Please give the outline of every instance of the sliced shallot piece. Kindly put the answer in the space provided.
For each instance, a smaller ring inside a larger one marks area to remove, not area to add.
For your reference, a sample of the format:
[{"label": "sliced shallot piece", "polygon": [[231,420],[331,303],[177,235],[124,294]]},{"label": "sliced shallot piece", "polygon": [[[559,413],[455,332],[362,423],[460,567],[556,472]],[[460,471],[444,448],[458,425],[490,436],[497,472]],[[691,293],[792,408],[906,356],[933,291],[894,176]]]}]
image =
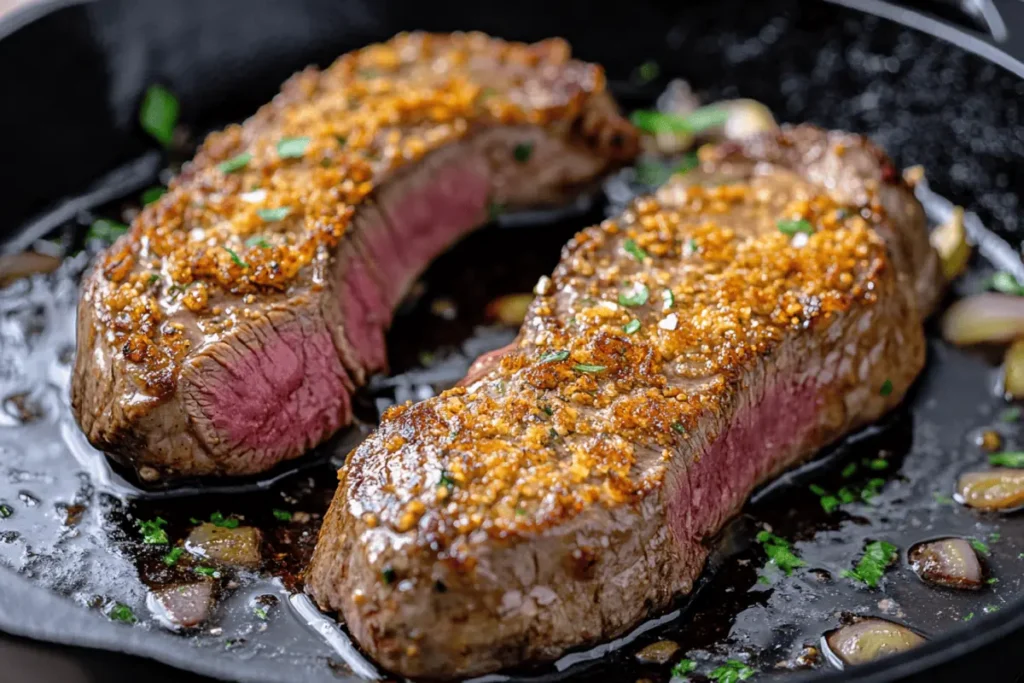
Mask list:
[{"label": "sliced shallot piece", "polygon": [[957,492],[963,503],[971,507],[983,510],[1011,510],[1024,505],[1024,470],[1003,468],[989,470],[968,472],[961,475],[957,484]]},{"label": "sliced shallot piece", "polygon": [[488,318],[496,320],[504,325],[516,327],[521,326],[526,316],[528,308],[534,299],[534,294],[512,294],[499,297],[491,301],[486,308],[486,314]]},{"label": "sliced shallot piece", "polygon": [[827,659],[837,668],[842,669],[846,666],[853,666],[870,662],[882,657],[906,651],[925,643],[925,639],[908,628],[896,623],[876,618],[866,618],[827,633],[821,640]]},{"label": "sliced shallot piece", "polygon": [[942,332],[945,340],[958,345],[967,345],[985,342],[1008,342],[1024,335],[1024,297],[993,293],[984,293],[960,299],[951,306],[942,320]]},{"label": "sliced shallot piece", "polygon": [[1004,360],[1004,389],[1007,395],[1013,398],[1019,398],[1024,397],[1024,339],[1019,339],[1012,344],[1007,351]]},{"label": "sliced shallot piece", "polygon": [[944,275],[947,280],[953,280],[965,270],[971,255],[971,247],[968,242],[963,222],[964,210],[958,206],[953,209],[950,219],[931,233],[930,240],[933,247],[939,254]]},{"label": "sliced shallot piece", "polygon": [[909,551],[910,564],[921,579],[928,583],[952,588],[976,590],[982,586],[982,567],[977,555],[969,542],[961,538],[946,538],[916,544]]}]

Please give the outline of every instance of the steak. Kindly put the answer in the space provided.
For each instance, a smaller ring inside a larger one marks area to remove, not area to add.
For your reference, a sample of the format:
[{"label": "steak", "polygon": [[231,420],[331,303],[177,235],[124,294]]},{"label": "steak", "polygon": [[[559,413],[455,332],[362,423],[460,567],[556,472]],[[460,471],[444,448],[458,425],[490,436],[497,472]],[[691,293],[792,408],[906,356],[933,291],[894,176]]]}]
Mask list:
[{"label": "steak", "polygon": [[800,126],[741,142],[701,149],[699,167],[633,204],[624,214],[578,233],[565,248],[553,276],[542,279],[516,345],[475,365],[471,381],[420,403],[393,407],[339,472],[339,487],[323,526],[307,577],[307,590],[323,610],[340,612],[355,640],[384,666],[402,675],[444,678],[479,674],[531,660],[550,660],[575,647],[615,637],[692,589],[708,554],[706,543],[741,507],[754,488],[897,405],[925,363],[924,321],[941,292],[936,258],[928,245],[923,210],[885,155],[860,136]]},{"label": "steak", "polygon": [[635,154],[639,141],[606,92],[600,67],[571,59],[568,46],[559,39],[526,45],[475,34],[442,35],[415,33],[345,55],[324,71],[309,69],[290,78],[276,98],[245,123],[211,134],[162,199],[144,208],[127,233],[104,254],[84,283],[78,319],[78,347],[72,387],[73,411],[90,442],[151,480],[186,475],[241,475],[257,473],[305,452],[351,421],[351,393],[388,364],[383,338],[394,308],[418,273],[452,242],[503,209],[559,204]]}]

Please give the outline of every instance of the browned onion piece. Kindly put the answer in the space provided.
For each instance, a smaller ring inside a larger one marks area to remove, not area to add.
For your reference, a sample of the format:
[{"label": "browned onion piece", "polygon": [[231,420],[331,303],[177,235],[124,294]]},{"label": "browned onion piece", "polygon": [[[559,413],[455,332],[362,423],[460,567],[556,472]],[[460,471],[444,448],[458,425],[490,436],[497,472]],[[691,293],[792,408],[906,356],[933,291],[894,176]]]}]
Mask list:
[{"label": "browned onion piece", "polygon": [[16,254],[0,255],[0,287],[5,286],[21,278],[36,274],[51,273],[60,265],[60,259],[50,255],[28,251]]},{"label": "browned onion piece", "polygon": [[906,651],[925,643],[924,638],[902,625],[876,618],[866,618],[830,632],[823,639],[827,658],[835,666],[841,669],[847,665],[853,666],[870,662],[882,657]]},{"label": "browned onion piece", "polygon": [[920,578],[929,583],[952,588],[976,590],[982,586],[982,567],[977,555],[969,542],[961,538],[946,538],[933,541],[919,543],[910,548],[909,557],[911,565]]},{"label": "browned onion piece", "polygon": [[948,310],[942,321],[942,331],[945,340],[958,345],[967,345],[985,342],[1008,342],[1024,335],[1024,297],[993,293],[983,293],[958,300]]},{"label": "browned onion piece", "polygon": [[957,491],[963,503],[971,507],[984,510],[1011,510],[1024,505],[1024,470],[1001,468],[989,470],[968,472],[960,476],[957,486]]},{"label": "browned onion piece", "polygon": [[1012,398],[1024,398],[1024,340],[1016,340],[1007,351],[1004,360],[1004,390]]},{"label": "browned onion piece", "polygon": [[147,605],[153,615],[165,626],[173,630],[193,628],[199,626],[209,618],[214,603],[213,596],[214,581],[207,579],[193,583],[168,585],[153,591],[147,597]]},{"label": "browned onion piece", "polygon": [[212,523],[203,523],[193,529],[186,540],[185,547],[190,554],[209,561],[213,564],[251,569],[258,568],[261,562],[261,548],[262,534],[256,527],[243,526],[232,528],[218,526]]},{"label": "browned onion piece", "polygon": [[971,255],[971,246],[967,241],[967,237],[963,221],[964,210],[958,206],[953,209],[950,219],[931,233],[930,240],[933,247],[939,254],[944,275],[947,280],[953,280],[965,270]]},{"label": "browned onion piece", "polygon": [[645,664],[655,664],[660,665],[669,662],[680,648],[678,644],[672,641],[664,640],[656,642],[641,649],[635,656],[638,662]]},{"label": "browned onion piece", "polygon": [[487,306],[485,311],[488,318],[496,320],[504,325],[516,327],[521,326],[524,320],[529,306],[534,298],[534,294],[513,294],[499,297],[490,302]]}]

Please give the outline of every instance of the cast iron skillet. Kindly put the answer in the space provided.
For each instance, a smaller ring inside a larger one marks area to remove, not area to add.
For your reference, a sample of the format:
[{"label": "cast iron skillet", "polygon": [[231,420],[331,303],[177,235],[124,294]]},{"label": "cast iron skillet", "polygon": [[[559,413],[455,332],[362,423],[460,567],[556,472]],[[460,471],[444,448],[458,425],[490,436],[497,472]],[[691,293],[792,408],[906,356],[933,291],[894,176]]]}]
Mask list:
[{"label": "cast iron skillet", "polygon": [[[184,120],[200,130],[243,118],[272,96],[285,76],[309,63],[325,64],[343,52],[407,29],[478,29],[512,39],[534,40],[556,34],[568,38],[579,56],[605,65],[615,94],[624,107],[648,106],[663,82],[639,86],[629,78],[639,63],[656,59],[664,74],[684,77],[711,98],[748,96],[767,103],[779,118],[871,133],[901,164],[924,163],[933,190],[978,212],[983,222],[1014,243],[1019,242],[1018,188],[1024,180],[1024,144],[1019,107],[1024,95],[1024,2],[970,2],[971,12],[938,0],[901,8],[872,0],[836,0],[847,8],[816,2],[718,0],[710,3],[632,2],[626,6],[587,2],[518,1],[514,3],[299,0],[100,0],[85,4],[56,2],[30,8],[0,24],[0,128],[5,136],[0,167],[5,251],[21,249],[76,213],[151,185],[161,161],[134,121],[140,95],[151,82],[164,82],[181,98]],[[115,625],[4,570],[0,577],[0,626],[7,632],[46,640],[139,654],[209,675],[250,680],[333,680],[329,668],[316,661],[301,665],[251,658],[247,661],[175,646],[170,635]],[[954,629],[912,653],[849,671],[811,674],[822,681],[962,680],[966,676],[1010,681],[1024,666],[1024,602],[1019,600],[967,628]],[[956,42],[961,48],[860,12],[875,13]],[[602,680],[600,667],[587,677]],[[956,395],[943,398],[956,408]]]}]

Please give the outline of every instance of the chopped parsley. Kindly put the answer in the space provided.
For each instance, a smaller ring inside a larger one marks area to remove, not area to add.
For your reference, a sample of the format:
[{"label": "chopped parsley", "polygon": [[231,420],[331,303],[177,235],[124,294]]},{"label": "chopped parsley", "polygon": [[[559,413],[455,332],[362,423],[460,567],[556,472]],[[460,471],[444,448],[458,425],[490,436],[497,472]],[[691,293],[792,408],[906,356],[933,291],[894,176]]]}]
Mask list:
[{"label": "chopped parsley", "polygon": [[895,560],[897,547],[885,541],[875,541],[865,545],[865,552],[853,570],[843,570],[841,576],[859,581],[872,588],[876,587],[887,569]]},{"label": "chopped parsley", "polygon": [[288,511],[280,509],[273,509],[272,514],[274,518],[280,521],[288,522],[292,520],[292,513]]},{"label": "chopped parsley", "polygon": [[940,492],[933,492],[933,499],[938,503],[942,505],[952,504],[955,502],[953,498],[947,495]]},{"label": "chopped parsley", "polygon": [[118,602],[108,611],[108,617],[112,620],[131,624],[136,622],[137,620],[131,608],[127,605],[123,603]]},{"label": "chopped parsley", "polygon": [[879,471],[887,469],[889,464],[888,461],[883,458],[877,458],[866,461],[867,466],[872,470]]},{"label": "chopped parsley", "polygon": [[630,118],[631,122],[638,128],[647,133],[671,132],[678,133],[696,133],[723,125],[729,117],[729,111],[723,107],[711,105],[699,108],[686,115],[666,113],[650,110],[638,110],[633,112]]},{"label": "chopped parsley", "polygon": [[201,575],[211,577],[218,577],[219,575],[218,571],[214,568],[205,566],[197,566],[194,568],[194,572]]},{"label": "chopped parsley", "polygon": [[228,247],[223,247],[225,251],[227,251],[231,258],[231,259],[235,264],[244,269],[248,269],[249,265],[243,260],[239,256],[236,252]]},{"label": "chopped parsley", "polygon": [[999,611],[1000,607],[993,605],[988,605],[982,608],[985,614],[990,614]]},{"label": "chopped parsley", "polygon": [[999,579],[995,577],[992,577],[988,579],[987,578],[986,583],[989,585],[993,585],[999,582]]},{"label": "chopped parsley", "polygon": [[1010,451],[997,453],[988,455],[990,464],[1000,466],[1015,468],[1024,468],[1024,451]]},{"label": "chopped parsley", "polygon": [[790,575],[794,569],[804,566],[805,562],[793,552],[788,541],[767,531],[762,531],[757,534],[756,538],[762,545],[766,554],[769,558],[769,564],[774,565],[783,571],[786,575]]},{"label": "chopped parsley", "polygon": [[309,145],[310,141],[310,137],[291,137],[281,139],[277,144],[277,148],[278,156],[283,159],[291,159],[303,157]]},{"label": "chopped parsley", "polygon": [[163,527],[167,526],[167,521],[160,517],[157,517],[152,520],[139,520],[138,525],[143,537],[143,543],[156,545],[169,543],[169,539],[167,534]]},{"label": "chopped parsley", "polygon": [[989,283],[990,288],[1001,293],[1018,296],[1024,296],[1024,289],[1017,280],[1010,272],[1000,271],[993,275]]},{"label": "chopped parsley", "polygon": [[880,493],[885,484],[885,480],[880,478],[871,478],[861,491],[860,496],[864,502],[868,502]]},{"label": "chopped parsley", "polygon": [[11,517],[14,513],[13,507],[5,503],[0,505],[0,519],[6,519]]},{"label": "chopped parsley", "polygon": [[587,373],[591,374],[603,372],[607,369],[608,366],[592,364],[577,364],[573,366],[573,370],[583,373]]},{"label": "chopped parsley", "polygon": [[971,546],[975,551],[984,555],[988,557],[991,553],[990,547],[987,544],[980,540],[975,538],[968,539]]},{"label": "chopped parsley", "polygon": [[1003,422],[1010,423],[1017,422],[1020,418],[1022,414],[1022,409],[1018,406],[1013,406],[1000,413],[999,420]]},{"label": "chopped parsley", "polygon": [[518,506],[515,510],[515,515],[518,516],[524,516],[528,513],[527,512],[524,508]]},{"label": "chopped parsley", "polygon": [[644,284],[639,283],[632,286],[629,290],[619,293],[618,298],[618,303],[623,306],[630,307],[642,306],[647,303],[649,296],[649,290]]},{"label": "chopped parsley", "polygon": [[674,677],[683,677],[694,671],[697,665],[695,661],[688,659],[683,659],[674,665],[671,671],[671,675]]},{"label": "chopped parsley", "polygon": [[641,327],[641,322],[637,319],[633,319],[623,327],[623,331],[627,334],[633,334],[637,332]]},{"label": "chopped parsley", "polygon": [[623,250],[638,261],[643,262],[649,255],[640,247],[637,244],[631,237],[623,242]]},{"label": "chopped parsley", "polygon": [[163,556],[163,561],[166,566],[171,567],[176,564],[184,552],[181,547],[176,547]]},{"label": "chopped parsley", "polygon": [[557,351],[554,351],[544,354],[540,359],[539,363],[560,362],[566,360],[569,356],[569,352],[564,350]]},{"label": "chopped parsley", "polygon": [[699,163],[695,152],[689,152],[676,166],[668,166],[661,162],[642,160],[636,164],[635,170],[637,183],[652,186],[658,186],[664,183],[673,175],[684,174],[696,168]]},{"label": "chopped parsley", "polygon": [[809,488],[815,495],[819,496],[819,502],[822,508],[826,513],[830,514],[841,505],[840,500],[834,495],[830,494],[822,487],[812,483]]},{"label": "chopped parsley", "polygon": [[246,167],[251,160],[252,156],[251,153],[245,152],[238,155],[218,164],[218,169],[223,173],[228,174],[236,172]]},{"label": "chopped parsley", "polygon": [[991,542],[995,542],[1001,539],[1001,533],[997,532],[991,532],[989,535],[989,541]]},{"label": "chopped parsley", "polygon": [[970,612],[964,616],[962,620],[962,621],[966,622],[971,621],[974,617],[974,612]]},{"label": "chopped parsley", "polygon": [[211,514],[210,521],[216,526],[224,528],[233,529],[238,527],[240,523],[238,519],[224,516],[221,512],[218,511]]},{"label": "chopped parsley", "polygon": [[155,186],[144,191],[141,196],[141,201],[143,205],[147,205],[156,201],[166,193],[167,189],[161,186]]},{"label": "chopped parsley", "polygon": [[270,242],[266,240],[263,236],[252,236],[245,241],[245,246],[252,248],[252,247],[269,248],[272,246]]},{"label": "chopped parsley", "polygon": [[791,236],[801,233],[810,235],[814,233],[814,229],[809,221],[802,219],[796,220],[780,219],[777,223],[778,230],[786,235]]},{"label": "chopped parsley", "polygon": [[98,219],[92,223],[87,234],[87,239],[96,239],[108,242],[112,242],[127,232],[128,226],[116,221],[105,219]]},{"label": "chopped parsley", "polygon": [[265,222],[274,222],[281,221],[291,213],[291,207],[276,207],[278,208],[262,209],[257,210],[257,215]]},{"label": "chopped parsley", "polygon": [[541,409],[546,415],[551,416],[552,416],[554,411],[553,410],[550,406],[546,405],[540,405]]},{"label": "chopped parsley", "polygon": [[857,471],[858,467],[856,463],[850,463],[844,467],[840,475],[844,478],[848,478],[854,475]]},{"label": "chopped parsley", "polygon": [[513,151],[514,160],[520,163],[524,163],[528,161],[532,155],[534,147],[533,142],[521,142],[523,143],[516,144]]},{"label": "chopped parsley", "polygon": [[395,570],[390,566],[386,566],[381,573],[381,577],[385,584],[390,585],[396,580],[397,576]]},{"label": "chopped parsley", "polygon": [[266,608],[261,606],[256,606],[253,610],[254,615],[259,619],[265,621],[268,619],[268,613]]},{"label": "chopped parsley", "polygon": [[139,112],[139,121],[144,130],[165,147],[170,145],[180,112],[180,105],[175,95],[165,88],[159,85],[152,85],[146,90]]},{"label": "chopped parsley", "polygon": [[684,426],[679,422],[673,422],[670,427],[676,432],[680,434],[685,434],[686,430]]},{"label": "chopped parsley", "polygon": [[636,80],[641,84],[645,84],[657,79],[660,74],[660,66],[655,60],[648,60],[640,65],[636,70]]},{"label": "chopped parsley", "polygon": [[726,663],[711,671],[708,675],[709,679],[718,683],[733,683],[750,678],[755,674],[754,669],[737,660],[727,660]]},{"label": "chopped parsley", "polygon": [[890,379],[886,379],[883,383],[879,391],[880,395],[884,397],[888,397],[892,393],[893,389],[893,385]]},{"label": "chopped parsley", "polygon": [[441,470],[439,485],[451,490],[456,486],[456,483],[447,470]]},{"label": "chopped parsley", "polygon": [[663,290],[661,295],[663,303],[662,310],[668,311],[675,306],[675,300],[673,292],[669,289],[665,289],[667,290]]}]

